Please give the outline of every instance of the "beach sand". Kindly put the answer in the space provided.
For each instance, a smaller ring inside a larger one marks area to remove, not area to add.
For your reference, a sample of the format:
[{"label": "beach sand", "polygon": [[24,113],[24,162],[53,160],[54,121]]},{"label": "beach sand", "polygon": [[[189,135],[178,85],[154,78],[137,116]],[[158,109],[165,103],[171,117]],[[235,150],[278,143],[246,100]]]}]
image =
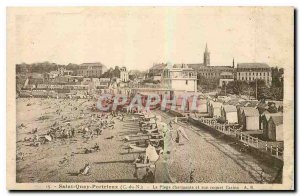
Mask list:
[{"label": "beach sand", "polygon": [[[138,182],[134,176],[135,168],[133,161],[138,157],[138,153],[128,153],[127,145],[123,140],[125,136],[138,133],[139,130],[137,121],[127,121],[132,116],[127,116],[124,122],[119,120],[115,119],[115,127],[106,129],[100,135],[88,140],[82,137],[82,133],[78,133],[83,126],[94,125],[97,120],[93,121],[91,115],[101,113],[90,111],[95,101],[90,101],[85,99],[75,100],[27,98],[17,99],[17,154],[21,152],[24,156],[23,160],[17,160],[17,182],[101,182],[105,183],[122,182]],[[221,140],[198,128],[184,123],[179,123],[175,128],[181,126],[185,131],[190,141],[181,138],[180,144],[174,144],[174,148],[170,153],[169,168],[170,174],[176,182],[190,182],[190,175],[193,170],[194,182],[203,183],[213,182],[220,183],[257,183],[261,181],[261,169],[264,170],[264,180],[271,182],[276,175],[277,169],[265,165],[251,156],[241,152],[229,145],[229,143]],[[35,137],[30,132],[37,127],[39,134],[45,134],[53,123],[58,122],[60,126],[66,126],[66,121],[70,122],[71,126],[75,128],[76,132],[75,138],[57,139],[37,147],[29,146],[30,142],[23,142],[24,138]],[[87,162],[91,167],[90,176],[78,175],[80,169],[82,169]],[[84,148],[92,148],[96,143],[100,146],[100,151],[87,154],[83,153]],[[162,116],[164,121],[168,122],[171,116],[163,111],[154,111],[154,113]],[[60,115],[56,115],[56,111],[62,109]],[[79,118],[82,112],[86,116]],[[20,127],[21,123],[27,127]],[[112,136],[115,136],[111,139],[106,139]],[[73,109],[77,106],[77,110]]]}]

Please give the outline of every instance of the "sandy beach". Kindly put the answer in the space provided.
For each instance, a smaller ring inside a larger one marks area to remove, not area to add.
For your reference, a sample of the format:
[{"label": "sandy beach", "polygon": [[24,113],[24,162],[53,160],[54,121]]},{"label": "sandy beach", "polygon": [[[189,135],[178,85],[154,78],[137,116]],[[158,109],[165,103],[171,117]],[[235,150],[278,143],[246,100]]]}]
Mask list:
[{"label": "sandy beach", "polygon": [[[17,160],[17,182],[133,182],[138,182],[134,176],[135,168],[133,161],[137,158],[138,153],[128,152],[127,145],[123,140],[125,136],[135,134],[139,132],[138,121],[130,121],[131,115],[125,116],[124,122],[114,118],[114,128],[108,128],[103,130],[102,134],[89,139],[82,137],[81,129],[89,124],[93,129],[97,124],[97,118],[91,117],[95,114],[102,114],[91,110],[95,102],[85,99],[76,100],[66,99],[54,99],[24,98],[16,100],[17,104],[17,155],[22,154],[22,159]],[[169,164],[170,173],[176,182],[189,182],[191,171],[194,170],[194,182],[203,183],[214,182],[231,183],[260,183],[262,179],[270,184],[277,174],[277,169],[268,166],[260,162],[253,157],[242,152],[232,146],[227,142],[215,137],[206,131],[185,123],[180,122],[174,126],[184,128],[187,135],[190,141],[182,139],[179,146],[177,144],[171,153],[171,160]],[[32,146],[30,141],[23,141],[29,138],[33,138],[35,134],[41,135],[46,134],[54,123],[64,127],[69,123],[71,127],[75,129],[75,136],[71,138],[65,138],[52,140],[38,146]],[[78,175],[80,169],[82,169],[87,162],[91,166],[90,175]],[[100,151],[85,154],[83,149],[92,147],[97,143],[99,145]],[[154,113],[162,116],[163,121],[168,121],[171,117],[169,114],[161,111],[154,111]],[[37,129],[37,133],[32,134],[32,130]]]}]

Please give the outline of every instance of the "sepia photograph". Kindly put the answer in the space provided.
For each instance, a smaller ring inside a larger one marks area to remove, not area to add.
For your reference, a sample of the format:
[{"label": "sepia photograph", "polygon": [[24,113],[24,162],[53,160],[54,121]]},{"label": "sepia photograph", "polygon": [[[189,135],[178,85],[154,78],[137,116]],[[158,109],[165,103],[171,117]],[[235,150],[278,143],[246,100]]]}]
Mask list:
[{"label": "sepia photograph", "polygon": [[12,190],[294,190],[294,7],[22,7],[8,7],[7,15],[7,189]]}]

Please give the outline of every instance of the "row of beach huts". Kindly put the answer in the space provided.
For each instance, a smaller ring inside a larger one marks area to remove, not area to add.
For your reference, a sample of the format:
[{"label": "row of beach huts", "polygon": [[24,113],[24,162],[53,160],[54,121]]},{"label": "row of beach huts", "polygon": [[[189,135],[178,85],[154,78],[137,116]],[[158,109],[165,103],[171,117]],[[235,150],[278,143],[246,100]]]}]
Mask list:
[{"label": "row of beach huts", "polygon": [[265,101],[263,102],[255,100],[233,99],[228,100],[220,99],[208,99],[207,104],[207,112],[209,117],[218,119],[220,123],[221,122],[229,124],[234,124],[239,125],[241,130],[250,132],[256,135],[261,139],[268,141],[283,141],[283,101]]}]

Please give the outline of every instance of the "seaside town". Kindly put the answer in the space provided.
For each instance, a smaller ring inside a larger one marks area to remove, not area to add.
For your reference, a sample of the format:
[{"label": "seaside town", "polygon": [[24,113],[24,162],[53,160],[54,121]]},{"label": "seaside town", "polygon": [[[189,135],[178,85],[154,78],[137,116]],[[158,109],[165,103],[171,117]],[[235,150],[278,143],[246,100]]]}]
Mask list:
[{"label": "seaside town", "polygon": [[[227,65],[212,65],[210,59],[210,51],[207,43],[203,48],[203,57],[198,57],[203,62],[192,64],[155,63],[146,71],[128,69],[122,65],[105,65],[100,62],[91,62],[62,65],[51,62],[34,63],[30,64],[22,63],[16,65],[17,141],[17,182],[95,182],[112,183],[117,182],[136,183],[265,183],[269,184],[282,183],[283,153],[284,145],[283,112],[284,108],[283,101],[284,71],[279,65],[270,65],[259,62],[237,62],[232,56]],[[99,106],[105,106],[106,110]]]}]

